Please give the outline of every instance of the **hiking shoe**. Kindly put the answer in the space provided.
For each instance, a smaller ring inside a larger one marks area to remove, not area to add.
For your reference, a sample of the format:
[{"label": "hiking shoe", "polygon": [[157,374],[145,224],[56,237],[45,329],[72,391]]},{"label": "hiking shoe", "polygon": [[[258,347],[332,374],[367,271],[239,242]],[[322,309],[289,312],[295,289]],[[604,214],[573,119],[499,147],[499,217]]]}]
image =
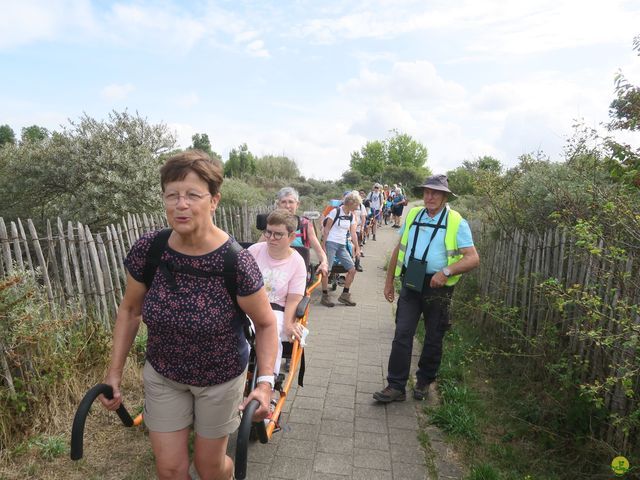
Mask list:
[{"label": "hiking shoe", "polygon": [[344,292],[338,297],[338,301],[348,306],[356,306],[356,302],[352,301],[351,298],[351,294],[350,292],[348,293]]},{"label": "hiking shoe", "polygon": [[336,304],[332,301],[331,300],[328,294],[323,294],[321,298],[321,304],[328,307],[334,307],[335,305]]},{"label": "hiking shoe", "polygon": [[406,394],[389,386],[386,387],[386,388],[373,394],[373,397],[376,401],[384,403],[388,403],[396,401],[406,401]]},{"label": "hiking shoe", "polygon": [[430,383],[425,383],[421,381],[418,381],[414,387],[413,392],[413,396],[414,400],[421,401],[425,399],[428,395],[429,387]]}]

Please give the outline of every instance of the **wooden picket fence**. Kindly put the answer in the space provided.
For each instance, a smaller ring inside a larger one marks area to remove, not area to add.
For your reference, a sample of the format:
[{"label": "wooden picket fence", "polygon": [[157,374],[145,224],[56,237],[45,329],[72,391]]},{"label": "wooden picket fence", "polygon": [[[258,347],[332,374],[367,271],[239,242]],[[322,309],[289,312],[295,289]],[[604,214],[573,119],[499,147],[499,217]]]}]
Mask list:
[{"label": "wooden picket fence", "polygon": [[[510,233],[485,230],[476,233],[481,256],[481,266],[479,270],[479,282],[482,298],[488,298],[512,310],[520,336],[531,339],[542,334],[547,326],[557,329],[571,358],[577,364],[589,362],[582,381],[591,382],[613,376],[625,365],[637,365],[636,348],[625,343],[618,320],[621,315],[630,316],[637,329],[640,325],[640,259],[631,257],[625,260],[613,261],[602,256],[586,253],[564,229],[555,228],[538,235],[516,231]],[[543,282],[550,280],[561,288],[570,288],[576,300],[586,291],[603,301],[594,307],[599,310],[585,319],[585,312],[570,302],[561,312],[545,293]],[[625,394],[625,386],[618,382],[605,395],[605,407],[612,413],[625,417],[637,409],[640,392],[640,379],[637,375],[632,385],[633,399]],[[598,435],[608,443],[626,452],[638,437],[639,431],[628,431],[611,424]],[[601,330],[613,339],[614,344],[603,344],[582,334],[588,329]],[[484,327],[495,328],[497,323],[485,313],[481,313],[479,320]],[[504,334],[513,337],[513,331],[504,330]],[[599,248],[604,250],[606,246],[601,241]]]},{"label": "wooden picket fence", "polygon": [[[87,226],[77,222],[67,222],[66,227],[59,217],[55,222],[47,221],[45,234],[37,233],[33,222],[29,219],[24,222],[18,219],[7,224],[0,216],[0,278],[10,274],[16,269],[36,272],[46,291],[50,303],[53,307],[77,302],[84,314],[89,313],[109,328],[122,298],[126,274],[123,261],[128,251],[136,240],[146,232],[167,226],[165,216],[156,214],[130,214],[119,223],[110,225],[102,232],[94,235]],[[245,207],[219,207],[215,212],[214,223],[240,241],[256,241],[255,219],[257,214],[267,212],[270,208],[266,206]]]}]

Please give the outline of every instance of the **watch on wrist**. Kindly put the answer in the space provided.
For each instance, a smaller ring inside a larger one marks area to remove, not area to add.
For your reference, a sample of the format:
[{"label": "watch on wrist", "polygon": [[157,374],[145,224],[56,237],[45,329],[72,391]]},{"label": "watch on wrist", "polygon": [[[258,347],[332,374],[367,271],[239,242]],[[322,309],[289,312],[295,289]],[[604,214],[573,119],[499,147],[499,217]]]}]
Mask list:
[{"label": "watch on wrist", "polygon": [[451,272],[449,268],[447,267],[446,267],[442,269],[442,272],[447,278],[451,276]]},{"label": "watch on wrist", "polygon": [[256,386],[260,383],[267,383],[269,384],[272,391],[275,387],[275,380],[274,375],[262,375],[257,377],[256,382]]}]

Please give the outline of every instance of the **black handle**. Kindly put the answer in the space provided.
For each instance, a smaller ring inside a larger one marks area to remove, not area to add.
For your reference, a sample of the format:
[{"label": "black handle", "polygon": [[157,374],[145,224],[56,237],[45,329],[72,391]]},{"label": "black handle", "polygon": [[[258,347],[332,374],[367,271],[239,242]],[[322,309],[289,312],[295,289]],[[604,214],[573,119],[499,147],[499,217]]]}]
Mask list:
[{"label": "black handle", "polygon": [[246,479],[248,449],[251,431],[252,426],[256,429],[260,443],[268,443],[268,439],[265,425],[263,421],[253,423],[252,419],[260,404],[255,398],[245,407],[240,425],[238,430],[235,457],[235,479],[242,480]]},{"label": "black handle", "polygon": [[296,310],[295,314],[296,318],[301,318],[303,317],[307,307],[309,305],[310,301],[310,296],[306,295],[300,301],[296,308]]},{"label": "black handle", "polygon": [[[85,395],[79,405],[75,415],[72,427],[71,442],[71,453],[70,455],[72,460],[78,460],[82,458],[83,454],[83,436],[86,419],[90,408],[95,399],[101,394],[104,394],[106,398],[113,399],[113,390],[111,386],[106,384],[98,384],[89,390]],[[133,426],[133,420],[122,403],[116,411],[123,424],[128,427]]]}]

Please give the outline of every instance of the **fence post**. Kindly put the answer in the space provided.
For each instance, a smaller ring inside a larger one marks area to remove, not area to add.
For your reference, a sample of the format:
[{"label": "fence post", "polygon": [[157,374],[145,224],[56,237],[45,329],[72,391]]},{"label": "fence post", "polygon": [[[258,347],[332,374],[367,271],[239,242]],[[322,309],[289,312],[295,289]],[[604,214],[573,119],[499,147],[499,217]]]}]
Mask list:
[{"label": "fence post", "polygon": [[87,311],[87,307],[85,299],[85,291],[83,283],[83,278],[81,272],[80,265],[76,251],[76,243],[79,247],[79,237],[76,241],[76,237],[74,234],[74,228],[72,222],[68,221],[68,247],[70,256],[72,263],[78,294],[78,298],[83,315],[86,315]]},{"label": "fence post", "polygon": [[7,274],[11,274],[13,271],[13,265],[9,240],[4,219],[0,216],[0,242],[2,246],[3,258]]},{"label": "fence post", "polygon": [[45,283],[45,287],[49,301],[52,307],[54,307],[54,298],[51,283],[50,281],[47,267],[35,227],[31,219],[28,219],[27,222],[29,230],[33,240],[33,244],[36,252],[36,255],[42,270],[42,276]]},{"label": "fence post", "polygon": [[114,285],[106,248],[100,234],[96,234],[96,246],[99,263],[101,267],[103,275],[104,293],[106,298],[107,306],[111,305],[111,309],[107,308],[107,314],[106,323],[111,324],[111,319],[115,318],[118,306],[118,302],[116,298]]},{"label": "fence post", "polygon": [[[51,224],[50,220],[47,220],[47,258],[48,262],[51,266],[51,276],[54,278],[53,287],[57,287],[62,284],[61,280],[60,271],[58,267],[58,262],[56,256],[56,247],[55,242],[53,236]],[[56,290],[62,290],[57,288],[56,288]]]},{"label": "fence post", "polygon": [[67,248],[65,240],[63,225],[59,216],[57,219],[57,227],[58,231],[62,266],[64,280],[65,290],[68,298],[73,297],[73,286],[71,277],[71,273],[69,267],[69,259],[67,253]]},{"label": "fence post", "polygon": [[20,219],[18,218],[17,220],[19,233],[23,243],[24,249],[29,267],[32,272],[34,269],[34,264],[31,255],[29,245],[24,228]]},{"label": "fence post", "polygon": [[15,255],[14,255],[19,268],[22,270],[25,268],[22,256],[22,250],[19,237],[16,223],[12,221],[11,224],[11,236],[13,240],[14,251]]},{"label": "fence post", "polygon": [[112,281],[115,288],[115,294],[117,297],[116,308],[123,298],[122,285],[123,277],[120,269],[121,259],[118,263],[118,257],[115,252],[114,243],[117,245],[117,240],[114,239],[112,231],[113,225],[111,225],[106,227],[106,233],[108,249],[108,256],[111,262],[112,276]]},{"label": "fence post", "polygon": [[[84,226],[78,222],[77,227],[78,243],[78,247],[80,254],[80,259],[82,267],[82,276],[84,287],[87,297],[93,297],[93,302],[91,303],[95,306],[99,306],[99,298],[95,284],[93,271],[90,260],[87,241],[85,234]],[[89,304],[87,302],[87,308],[89,308]]]},{"label": "fence post", "polygon": [[99,311],[106,328],[110,330],[109,310],[106,299],[103,272],[98,256],[96,245],[88,226],[85,226],[85,235],[88,245],[88,252],[90,261],[93,268],[94,277],[94,281],[97,288],[97,295],[101,309]]}]

